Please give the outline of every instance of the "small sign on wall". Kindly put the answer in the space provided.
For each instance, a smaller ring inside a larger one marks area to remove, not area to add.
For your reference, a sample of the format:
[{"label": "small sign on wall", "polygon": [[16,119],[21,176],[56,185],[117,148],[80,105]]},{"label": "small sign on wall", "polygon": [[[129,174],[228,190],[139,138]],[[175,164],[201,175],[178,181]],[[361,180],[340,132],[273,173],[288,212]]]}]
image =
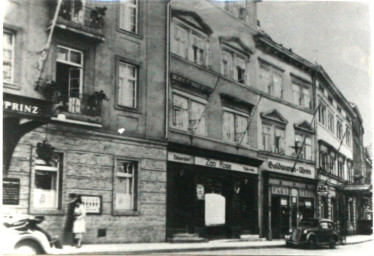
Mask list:
[{"label": "small sign on wall", "polygon": [[3,205],[19,205],[20,189],[20,179],[18,178],[3,178]]},{"label": "small sign on wall", "polygon": [[196,189],[197,199],[200,200],[204,200],[205,193],[204,186],[205,185],[199,184],[196,185]]},{"label": "small sign on wall", "polygon": [[81,198],[85,208],[87,214],[95,214],[100,215],[102,212],[102,197],[100,196],[85,195],[81,195]]}]

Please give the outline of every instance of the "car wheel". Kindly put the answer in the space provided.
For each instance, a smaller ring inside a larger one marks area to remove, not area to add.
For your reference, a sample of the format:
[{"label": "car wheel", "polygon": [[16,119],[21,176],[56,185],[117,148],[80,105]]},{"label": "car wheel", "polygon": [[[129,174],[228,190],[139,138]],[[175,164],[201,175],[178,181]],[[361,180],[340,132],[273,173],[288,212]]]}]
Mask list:
[{"label": "car wheel", "polygon": [[316,238],[312,236],[312,237],[309,238],[307,244],[308,248],[311,249],[315,249],[317,247]]},{"label": "car wheel", "polygon": [[330,247],[332,249],[334,249],[336,246],[336,240],[333,236],[330,240],[329,248]]},{"label": "car wheel", "polygon": [[32,255],[41,254],[43,253],[40,248],[40,247],[36,242],[32,241],[22,241],[15,246],[15,250],[16,254],[23,255]]}]

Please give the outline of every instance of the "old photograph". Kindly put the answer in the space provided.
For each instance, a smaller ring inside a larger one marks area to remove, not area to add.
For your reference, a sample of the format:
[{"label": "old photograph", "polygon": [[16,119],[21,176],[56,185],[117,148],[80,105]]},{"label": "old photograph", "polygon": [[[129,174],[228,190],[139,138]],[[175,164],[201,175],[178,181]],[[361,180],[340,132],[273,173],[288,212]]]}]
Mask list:
[{"label": "old photograph", "polygon": [[241,255],[373,255],[372,145],[373,93],[372,80],[371,3],[366,1],[169,0],[3,0],[0,7],[3,11],[2,78],[3,109],[1,238],[0,251],[5,254],[112,255],[150,254]]}]

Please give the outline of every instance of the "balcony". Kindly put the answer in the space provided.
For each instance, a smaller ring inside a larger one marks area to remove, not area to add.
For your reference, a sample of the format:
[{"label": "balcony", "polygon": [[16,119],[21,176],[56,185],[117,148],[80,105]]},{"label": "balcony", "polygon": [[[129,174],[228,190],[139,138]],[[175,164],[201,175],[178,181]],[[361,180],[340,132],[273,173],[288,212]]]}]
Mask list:
[{"label": "balcony", "polygon": [[[81,1],[77,0],[66,0],[62,2],[56,23],[56,27],[63,30],[72,32],[101,42],[106,41],[102,30],[104,25],[104,18],[107,7],[98,7],[90,8],[83,5]],[[50,9],[55,10],[55,7]]]}]

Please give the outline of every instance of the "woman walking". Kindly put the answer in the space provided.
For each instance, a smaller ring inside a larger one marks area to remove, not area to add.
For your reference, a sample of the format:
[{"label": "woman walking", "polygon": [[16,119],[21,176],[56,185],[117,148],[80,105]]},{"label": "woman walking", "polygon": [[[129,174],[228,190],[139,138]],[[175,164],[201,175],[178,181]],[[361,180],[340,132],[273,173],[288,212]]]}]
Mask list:
[{"label": "woman walking", "polygon": [[74,237],[76,240],[76,244],[77,248],[80,248],[82,243],[83,234],[85,233],[86,229],[85,219],[86,215],[85,207],[84,206],[82,200],[80,196],[78,196],[75,202],[74,214],[75,220],[74,219],[73,229]]}]

